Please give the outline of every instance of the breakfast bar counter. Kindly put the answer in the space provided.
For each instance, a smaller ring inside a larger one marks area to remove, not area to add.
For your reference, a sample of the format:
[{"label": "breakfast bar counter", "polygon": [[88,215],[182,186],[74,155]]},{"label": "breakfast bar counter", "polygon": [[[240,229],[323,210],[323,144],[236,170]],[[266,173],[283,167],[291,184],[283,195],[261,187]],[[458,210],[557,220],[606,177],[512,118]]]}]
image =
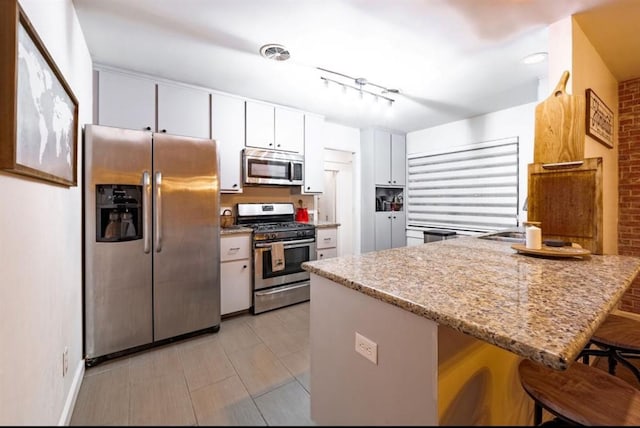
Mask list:
[{"label": "breakfast bar counter", "polygon": [[[381,382],[403,389],[407,379],[415,375],[419,381],[408,389],[429,389],[425,382],[433,384],[433,409],[412,414],[414,408],[404,409],[405,419],[398,420],[400,413],[392,412],[387,416],[397,423],[439,424],[443,422],[444,410],[438,397],[443,391],[437,387],[444,366],[453,367],[466,359],[452,350],[457,357],[444,360],[443,349],[456,340],[474,340],[479,342],[468,348],[477,350],[480,343],[508,351],[503,357],[514,357],[511,366],[524,357],[556,369],[565,369],[573,362],[592,334],[617,303],[640,270],[640,258],[614,255],[591,255],[584,257],[545,258],[517,253],[509,243],[470,237],[463,238],[305,263],[302,267],[312,273],[311,296],[311,397],[312,415],[318,423],[370,423],[370,419],[353,416],[350,409],[335,409],[338,398],[331,398],[325,390],[342,387],[339,372],[364,388],[371,385],[379,375]],[[342,339],[351,350],[335,354],[323,348],[323,343],[342,329],[349,330]],[[375,354],[375,364],[354,353],[354,331],[376,344],[374,348],[365,345],[365,351]],[[391,374],[381,375],[365,365],[363,369],[357,367],[365,363],[377,366],[375,370],[402,371],[403,381]],[[392,352],[397,362],[384,361]],[[385,410],[380,410],[375,423],[385,416]],[[422,358],[410,369],[414,356]],[[413,349],[422,343],[428,344],[420,350]],[[424,396],[415,401],[425,405]],[[415,335],[403,342],[403,335]],[[364,379],[353,379],[361,374],[366,375]],[[507,418],[506,423],[520,422]]]}]

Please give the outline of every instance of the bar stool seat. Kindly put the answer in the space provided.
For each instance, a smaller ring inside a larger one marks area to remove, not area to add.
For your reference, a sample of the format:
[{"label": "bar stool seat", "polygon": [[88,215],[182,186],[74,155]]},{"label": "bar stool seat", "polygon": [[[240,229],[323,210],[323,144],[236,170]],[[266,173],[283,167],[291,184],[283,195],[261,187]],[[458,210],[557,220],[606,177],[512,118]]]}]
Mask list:
[{"label": "bar stool seat", "polygon": [[[640,370],[627,359],[632,358],[640,358],[640,321],[627,317],[613,314],[609,314],[605,320],[596,331],[591,338],[589,344],[580,354],[583,358],[583,362],[588,363],[588,356],[605,356],[608,360],[608,369],[610,374],[615,374],[617,363],[620,363],[632,371],[640,383]],[[597,345],[596,349],[589,347],[590,344]]]},{"label": "bar stool seat", "polygon": [[523,388],[536,404],[536,426],[541,422],[541,406],[565,423],[583,425],[606,425],[611,426],[640,425],[640,391],[625,381],[597,368],[577,362],[573,363],[568,369],[562,371],[552,369],[525,359],[519,365],[519,376]]}]

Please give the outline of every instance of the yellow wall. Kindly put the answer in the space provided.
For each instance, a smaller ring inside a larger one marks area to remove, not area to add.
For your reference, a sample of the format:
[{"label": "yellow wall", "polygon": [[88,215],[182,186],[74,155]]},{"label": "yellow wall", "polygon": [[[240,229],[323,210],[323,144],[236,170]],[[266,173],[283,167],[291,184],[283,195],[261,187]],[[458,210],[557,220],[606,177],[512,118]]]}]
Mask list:
[{"label": "yellow wall", "polygon": [[607,105],[614,113],[614,148],[610,149],[589,136],[585,137],[584,158],[602,157],[603,161],[603,254],[618,254],[618,160],[617,137],[618,107],[617,82],[589,40],[587,36],[571,16],[552,24],[549,28],[549,87],[554,88],[564,70],[570,70],[570,79],[567,86],[567,92],[584,97],[587,88],[591,88]]},{"label": "yellow wall", "polygon": [[573,86],[573,94],[585,94],[586,89],[591,88],[597,95],[614,113],[614,147],[611,149],[589,136],[585,137],[585,158],[596,157],[603,157],[603,253],[608,254],[618,254],[618,148],[618,82],[615,78],[576,21],[572,17],[572,31],[573,47],[572,58],[574,75]]}]

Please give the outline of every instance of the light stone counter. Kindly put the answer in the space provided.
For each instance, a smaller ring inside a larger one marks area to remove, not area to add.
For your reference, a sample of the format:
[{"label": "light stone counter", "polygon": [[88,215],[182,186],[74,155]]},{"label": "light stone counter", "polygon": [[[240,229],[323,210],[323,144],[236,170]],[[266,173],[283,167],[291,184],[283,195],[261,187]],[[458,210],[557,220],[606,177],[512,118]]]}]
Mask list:
[{"label": "light stone counter", "polygon": [[221,236],[236,234],[248,233],[252,233],[253,229],[249,227],[246,227],[238,225],[236,225],[229,227],[225,228],[221,228]]},{"label": "light stone counter", "polygon": [[640,270],[640,258],[627,256],[593,255],[587,258],[540,258],[516,253],[510,243],[486,240],[472,237],[457,239],[304,263],[304,269],[349,288],[446,326],[553,368],[564,369],[570,365],[609,311],[613,309]]}]

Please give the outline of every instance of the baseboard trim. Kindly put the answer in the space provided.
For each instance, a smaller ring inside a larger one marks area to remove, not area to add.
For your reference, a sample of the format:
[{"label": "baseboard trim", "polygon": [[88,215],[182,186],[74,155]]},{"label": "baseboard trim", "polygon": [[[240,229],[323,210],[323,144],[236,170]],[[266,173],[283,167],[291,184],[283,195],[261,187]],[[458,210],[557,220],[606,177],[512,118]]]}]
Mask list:
[{"label": "baseboard trim", "polygon": [[66,399],[65,404],[58,423],[58,426],[68,426],[72,415],[85,371],[85,362],[83,358],[79,362],[74,373],[74,377]]}]

